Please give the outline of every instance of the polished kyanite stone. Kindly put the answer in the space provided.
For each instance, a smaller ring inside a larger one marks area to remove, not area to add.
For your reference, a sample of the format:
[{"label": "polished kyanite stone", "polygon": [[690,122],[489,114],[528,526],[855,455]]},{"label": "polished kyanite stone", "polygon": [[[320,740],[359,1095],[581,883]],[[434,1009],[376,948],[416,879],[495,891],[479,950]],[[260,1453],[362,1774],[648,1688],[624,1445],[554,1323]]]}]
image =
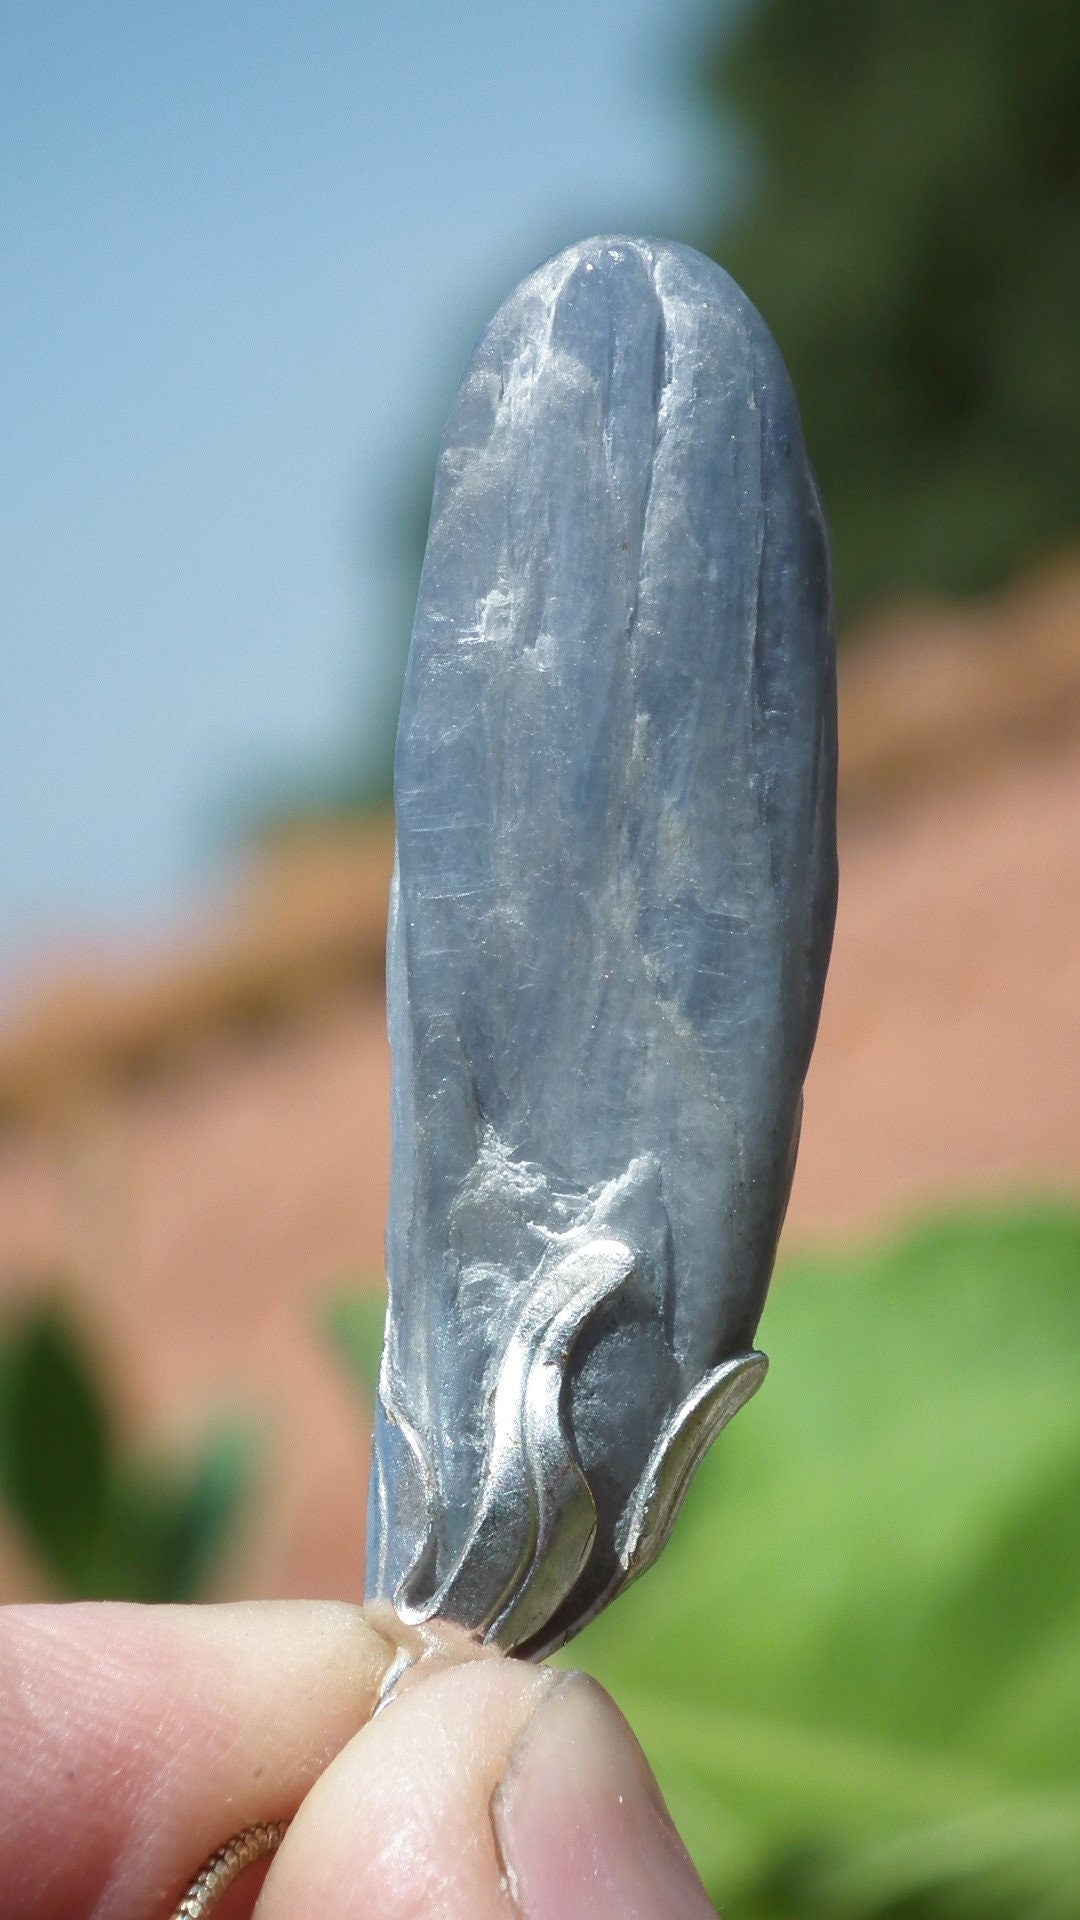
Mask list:
[{"label": "polished kyanite stone", "polygon": [[763,321],[728,275],[693,250],[664,242],[604,237],[569,248],[512,293],[481,338],[459,388],[441,450],[395,763],[398,853],[388,953],[393,1079],[393,1166],[388,1245],[390,1297],[370,1506],[369,1595],[390,1597],[405,1620],[443,1617],[523,1653],[557,1646],[657,1554],[706,1444],[760,1383],[766,1362],[753,1345],[789,1190],[835,909],[835,675],[828,540],[787,373]]}]

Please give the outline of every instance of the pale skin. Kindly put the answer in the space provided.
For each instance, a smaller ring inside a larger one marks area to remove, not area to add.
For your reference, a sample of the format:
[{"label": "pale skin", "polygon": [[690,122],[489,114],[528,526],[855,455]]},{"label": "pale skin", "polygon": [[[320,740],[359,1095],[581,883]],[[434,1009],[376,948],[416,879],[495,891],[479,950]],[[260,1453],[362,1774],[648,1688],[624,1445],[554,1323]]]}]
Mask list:
[{"label": "pale skin", "polygon": [[217,1920],[349,1920],[706,1920],[713,1911],[670,1822],[641,1752],[618,1712],[592,1681],[444,1642],[396,1683],[387,1704],[375,1713],[398,1649],[388,1617],[337,1604],[268,1602],[213,1607],[33,1606],[0,1609],[0,1913],[18,1920],[164,1920],[204,1860],[232,1835],[259,1822],[292,1821],[276,1858],[242,1876],[217,1910]]}]

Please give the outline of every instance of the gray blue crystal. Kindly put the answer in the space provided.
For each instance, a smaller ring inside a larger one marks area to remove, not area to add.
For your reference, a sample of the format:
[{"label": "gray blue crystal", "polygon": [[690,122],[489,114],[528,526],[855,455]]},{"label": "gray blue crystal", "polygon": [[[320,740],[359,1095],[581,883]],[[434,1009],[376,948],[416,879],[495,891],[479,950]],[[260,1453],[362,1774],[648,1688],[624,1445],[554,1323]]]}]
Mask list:
[{"label": "gray blue crystal", "polygon": [[765,1361],[752,1349],[789,1189],[835,910],[835,671],[828,540],[789,381],[768,329],[732,279],[694,250],[665,242],[603,237],[570,248],[519,285],[482,335],[459,388],[443,442],[400,721],[395,780],[398,853],[388,953],[393,1159],[388,1246],[390,1297],[370,1506],[368,1589],[419,1620],[435,1612],[524,1652],[557,1645],[656,1553],[707,1440],[759,1383]]}]

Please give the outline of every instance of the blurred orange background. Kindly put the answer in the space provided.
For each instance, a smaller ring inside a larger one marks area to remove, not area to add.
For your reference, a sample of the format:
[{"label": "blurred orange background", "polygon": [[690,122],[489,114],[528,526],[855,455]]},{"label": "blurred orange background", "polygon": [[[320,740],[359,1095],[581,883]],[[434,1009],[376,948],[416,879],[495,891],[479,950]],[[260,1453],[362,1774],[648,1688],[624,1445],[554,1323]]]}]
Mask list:
[{"label": "blurred orange background", "polygon": [[[318,1312],[335,1280],[380,1285],[389,1164],[389,1057],[384,1028],[382,957],[393,842],[389,816],[297,830],[265,843],[229,892],[158,951],[93,956],[22,999],[0,1037],[0,1274],[9,1299],[61,1272],[116,1381],[129,1430],[185,1434],[211,1406],[238,1403],[254,1412],[266,1436],[261,1496],[232,1546],[219,1590],[235,1594],[356,1595],[360,1592],[368,1436],[364,1411],[318,1330]],[[1000,596],[959,610],[928,605],[884,621],[844,651],[841,675],[841,895],[836,940],[784,1244],[868,1233],[917,1206],[972,1193],[1075,1185],[1080,1153],[1080,653],[1080,563],[1066,560]],[[0,1534],[0,1598],[41,1591],[41,1577],[11,1534]]]}]

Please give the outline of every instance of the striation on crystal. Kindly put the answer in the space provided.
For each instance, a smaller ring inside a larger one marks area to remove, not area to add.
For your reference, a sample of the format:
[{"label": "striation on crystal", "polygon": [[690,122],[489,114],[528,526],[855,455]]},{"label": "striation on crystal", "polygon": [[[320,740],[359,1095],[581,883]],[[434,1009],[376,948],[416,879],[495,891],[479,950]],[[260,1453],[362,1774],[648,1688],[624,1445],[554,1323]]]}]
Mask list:
[{"label": "striation on crystal", "polygon": [[574,245],[521,283],[485,330],[460,384],[441,451],[400,722],[395,781],[398,847],[388,951],[393,1157],[388,1247],[390,1294],[370,1503],[368,1589],[413,1621],[438,1615],[525,1654],[558,1646],[656,1555],[704,1447],[760,1382],[766,1362],[753,1345],[788,1195],[835,911],[835,670],[828,539],[788,377],[763,320],[720,267],[680,244],[616,237]]}]

